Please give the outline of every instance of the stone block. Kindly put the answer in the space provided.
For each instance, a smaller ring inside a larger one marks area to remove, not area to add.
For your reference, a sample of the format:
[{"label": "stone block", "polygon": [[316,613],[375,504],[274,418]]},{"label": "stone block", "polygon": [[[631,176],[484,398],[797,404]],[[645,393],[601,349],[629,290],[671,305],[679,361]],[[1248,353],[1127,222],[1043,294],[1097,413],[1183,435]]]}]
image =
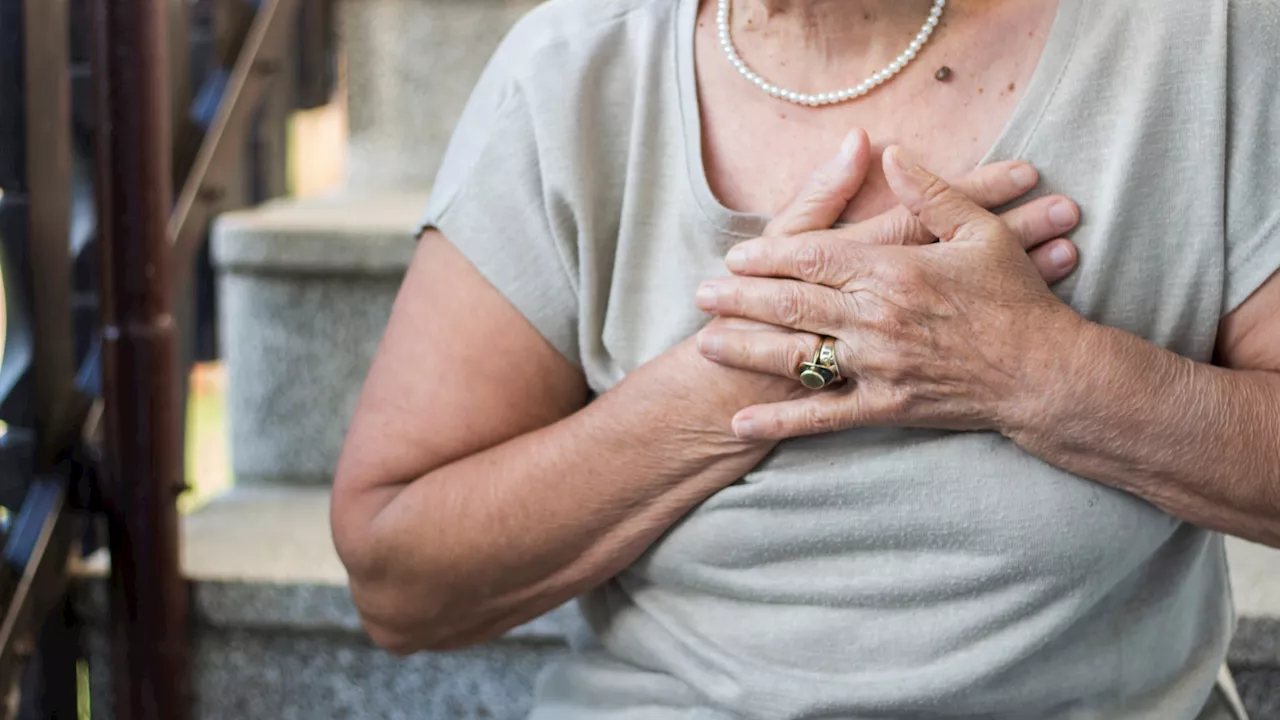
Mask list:
[{"label": "stone block", "polygon": [[420,655],[405,659],[394,658],[360,639],[284,633],[221,630],[200,632],[196,643],[194,669],[195,719],[200,720],[242,720],[249,717],[288,720],[519,720],[530,710],[534,680],[542,668],[566,650],[553,646],[518,643],[497,643],[457,653]]},{"label": "stone block", "polygon": [[273,202],[257,209],[221,215],[213,230],[213,256],[220,275],[222,345],[228,376],[227,410],[233,474],[239,483],[272,482],[327,484],[331,481],[350,416],[414,247],[416,226],[428,196],[423,192]]},{"label": "stone block", "polygon": [[430,185],[458,118],[488,60],[512,25],[540,0],[346,0],[339,5],[339,32],[347,64],[349,126],[348,187],[356,189],[422,188]]},{"label": "stone block", "polygon": [[[555,644],[502,641],[455,653],[423,654],[406,659],[392,657],[357,635],[197,626],[193,636],[192,670],[193,720],[518,720],[529,712],[537,673],[568,650]],[[111,720],[110,678],[103,633],[95,627],[88,634],[92,719]]]}]

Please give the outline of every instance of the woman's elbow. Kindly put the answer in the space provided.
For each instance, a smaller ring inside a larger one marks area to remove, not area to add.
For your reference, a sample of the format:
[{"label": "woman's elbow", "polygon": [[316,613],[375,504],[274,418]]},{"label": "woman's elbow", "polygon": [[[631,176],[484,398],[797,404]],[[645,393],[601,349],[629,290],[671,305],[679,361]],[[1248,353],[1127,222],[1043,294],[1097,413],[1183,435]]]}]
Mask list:
[{"label": "woman's elbow", "polygon": [[393,655],[405,657],[421,652],[442,652],[462,649],[474,643],[466,641],[458,630],[457,620],[448,617],[443,604],[418,589],[413,591],[384,582],[368,583],[353,579],[351,583],[351,593],[362,627],[375,645]]},{"label": "woman's elbow", "polygon": [[406,656],[425,651],[441,652],[463,649],[488,639],[488,633],[475,629],[488,626],[476,612],[477,605],[461,589],[447,580],[457,576],[457,569],[419,552],[408,551],[393,538],[401,534],[378,521],[383,512],[372,510],[377,504],[361,503],[367,498],[344,496],[335,491],[331,520],[334,544],[339,557],[347,572],[350,591],[362,626],[375,645],[395,655]]}]

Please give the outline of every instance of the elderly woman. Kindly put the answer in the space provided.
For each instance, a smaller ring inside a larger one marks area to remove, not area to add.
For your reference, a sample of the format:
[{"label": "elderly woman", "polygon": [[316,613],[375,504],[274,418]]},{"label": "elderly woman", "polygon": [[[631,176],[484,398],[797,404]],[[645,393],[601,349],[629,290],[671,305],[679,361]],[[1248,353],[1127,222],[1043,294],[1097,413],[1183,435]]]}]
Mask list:
[{"label": "elderly woman", "polygon": [[551,0],[520,23],[495,55],[458,127],[428,210],[424,233],[357,411],[334,491],[334,534],[367,628],[377,643],[401,653],[478,644],[577,596],[592,631],[575,654],[543,677],[534,717],[547,720],[700,718],[1197,718],[1206,710],[1234,626],[1221,532],[1280,546],[1280,278],[1280,78],[1271,59],[1280,13],[1269,0],[1057,0],[720,0]]}]

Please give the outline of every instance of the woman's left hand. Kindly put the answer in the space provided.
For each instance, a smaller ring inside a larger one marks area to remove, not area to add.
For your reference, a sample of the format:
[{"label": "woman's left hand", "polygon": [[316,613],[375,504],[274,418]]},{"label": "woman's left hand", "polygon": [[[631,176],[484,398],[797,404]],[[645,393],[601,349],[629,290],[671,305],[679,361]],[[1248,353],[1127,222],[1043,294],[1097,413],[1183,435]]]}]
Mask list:
[{"label": "woman's left hand", "polygon": [[751,329],[751,324],[713,324],[699,334],[699,346],[705,357],[727,366],[797,378],[799,364],[812,359],[823,335],[833,337],[844,384],[799,400],[747,408],[734,417],[734,432],[745,438],[785,438],[869,426],[893,426],[1010,432],[1049,395],[1059,349],[1069,348],[1082,319],[1050,291],[1010,227],[913,161],[901,148],[890,148],[884,155],[885,173],[896,196],[943,242],[919,247],[881,246],[832,241],[822,235],[756,239],[736,246],[725,260],[736,276],[709,281],[698,290],[698,306],[710,313],[794,329],[794,334]]}]

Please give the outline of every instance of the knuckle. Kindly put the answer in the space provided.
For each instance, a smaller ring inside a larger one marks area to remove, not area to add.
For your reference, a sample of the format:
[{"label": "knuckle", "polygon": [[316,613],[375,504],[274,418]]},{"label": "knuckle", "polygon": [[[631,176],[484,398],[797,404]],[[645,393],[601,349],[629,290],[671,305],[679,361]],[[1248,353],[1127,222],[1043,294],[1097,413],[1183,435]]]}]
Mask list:
[{"label": "knuckle", "polygon": [[742,285],[738,282],[728,283],[726,288],[722,290],[722,301],[729,309],[742,310],[745,306],[745,298]]},{"label": "knuckle", "polygon": [[916,287],[928,285],[928,277],[926,272],[917,265],[912,264],[910,265],[900,265],[898,271],[898,280],[901,286],[908,287]]},{"label": "knuckle", "polygon": [[776,309],[779,320],[786,326],[794,327],[803,323],[807,316],[807,310],[804,298],[800,290],[795,287],[789,287],[779,293],[776,302]]},{"label": "knuckle", "polygon": [[882,334],[891,338],[898,338],[906,334],[910,324],[908,318],[908,314],[905,309],[895,303],[887,303],[882,308],[877,324]]},{"label": "knuckle", "polygon": [[782,367],[787,372],[792,372],[802,364],[811,360],[815,354],[816,343],[812,337],[805,335],[798,335],[784,347],[781,360]]},{"label": "knuckle", "polygon": [[801,278],[808,281],[814,281],[825,276],[830,264],[829,252],[825,247],[814,242],[808,241],[799,246],[795,254],[796,269]]},{"label": "knuckle", "polygon": [[916,278],[916,273],[912,266],[902,263],[886,263],[879,268],[877,275],[886,285],[884,289],[887,292],[896,293],[912,283]]},{"label": "knuckle", "polygon": [[895,210],[889,220],[888,230],[890,234],[884,244],[903,245],[913,245],[924,244],[933,238],[925,231],[916,217],[905,211]]},{"label": "knuckle", "polygon": [[926,203],[935,203],[946,199],[952,191],[951,186],[944,180],[936,176],[930,176],[921,191],[922,197]]},{"label": "knuckle", "polygon": [[804,427],[817,433],[823,434],[832,432],[837,429],[837,419],[833,414],[820,407],[813,405],[806,405],[802,412],[802,423]]},{"label": "knuckle", "polygon": [[901,387],[894,387],[888,392],[881,408],[881,412],[884,418],[891,423],[898,423],[910,419],[913,402],[912,393]]},{"label": "knuckle", "polygon": [[[1005,197],[1009,196],[1010,184],[1007,173],[993,177],[986,174],[980,174],[974,177],[962,188],[957,187],[956,192],[962,192],[981,204],[986,205],[998,203]],[[997,178],[1004,178],[1003,181]]]}]

